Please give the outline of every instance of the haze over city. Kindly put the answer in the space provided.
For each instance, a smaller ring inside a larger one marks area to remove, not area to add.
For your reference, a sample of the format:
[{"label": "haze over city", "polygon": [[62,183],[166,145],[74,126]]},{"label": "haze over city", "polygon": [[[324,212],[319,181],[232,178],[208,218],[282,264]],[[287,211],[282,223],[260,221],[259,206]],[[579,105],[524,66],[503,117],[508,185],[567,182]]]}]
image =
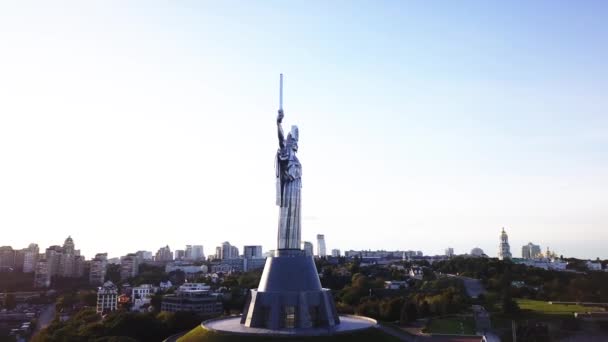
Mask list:
[{"label": "haze over city", "polygon": [[462,254],[478,246],[491,256],[496,256],[501,228],[505,226],[514,252],[530,241],[569,257],[607,258],[608,127],[606,3],[589,1],[582,4],[548,1],[524,3],[442,2],[440,7],[401,2],[362,3],[355,7],[342,3],[246,2],[199,3],[194,1],[143,6],[144,2],[71,3],[63,7],[40,3],[7,2],[0,4],[0,220],[4,245],[23,247],[34,241],[42,247],[60,244],[69,234],[87,258],[101,251],[116,257],[132,251],[203,244],[208,255],[224,240],[236,245],[259,244],[266,250],[275,248],[278,210],[275,204],[274,156],[277,149],[275,120],[278,107],[278,74],[285,73],[285,125],[297,124],[300,128],[299,157],[303,165],[302,240],[315,241],[316,234],[325,234],[328,249],[420,250],[427,254],[441,254],[447,246]]}]

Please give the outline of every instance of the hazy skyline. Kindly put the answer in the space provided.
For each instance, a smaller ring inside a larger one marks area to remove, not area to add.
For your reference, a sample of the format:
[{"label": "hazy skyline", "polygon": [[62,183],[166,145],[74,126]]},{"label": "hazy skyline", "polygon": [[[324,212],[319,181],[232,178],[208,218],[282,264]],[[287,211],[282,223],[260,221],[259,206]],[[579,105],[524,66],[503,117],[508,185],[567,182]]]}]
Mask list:
[{"label": "hazy skyline", "polygon": [[285,124],[300,126],[299,157],[303,166],[303,209],[302,239],[316,244],[315,234],[324,233],[328,249],[412,249],[435,255],[452,246],[458,254],[478,247],[495,257],[501,228],[507,228],[514,257],[529,240],[567,256],[608,258],[605,246],[608,239],[608,99],[608,27],[606,2],[526,1],[496,2],[281,2],[277,1],[207,2],[72,2],[56,8],[45,2],[5,2],[0,4],[0,166],[0,244],[21,248],[34,241],[42,248],[62,242],[69,235],[88,258],[101,251],[116,256],[142,249],[154,251],[167,244],[174,250],[189,244],[203,244],[208,255],[224,240],[236,245],[261,244],[266,250],[275,248],[278,210],[274,203],[274,155],[277,148],[275,119],[278,106],[278,74],[285,73]]}]

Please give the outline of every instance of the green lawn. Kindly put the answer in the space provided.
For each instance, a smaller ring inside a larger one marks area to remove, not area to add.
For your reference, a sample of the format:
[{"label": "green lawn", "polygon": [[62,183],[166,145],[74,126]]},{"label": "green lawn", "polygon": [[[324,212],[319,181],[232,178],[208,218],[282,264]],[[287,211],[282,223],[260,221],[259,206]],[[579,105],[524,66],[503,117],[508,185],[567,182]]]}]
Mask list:
[{"label": "green lawn", "polygon": [[578,305],[550,304],[545,301],[541,301],[526,299],[516,299],[517,303],[522,310],[529,311],[535,314],[551,315],[555,315],[570,316],[576,312],[583,313],[581,312],[598,311],[603,311],[603,308],[597,307],[589,307]]},{"label": "green lawn", "polygon": [[369,341],[380,342],[398,342],[401,340],[386,334],[375,328],[348,334],[343,334],[331,336],[317,336],[298,338],[264,337],[227,335],[209,331],[199,326],[192,330],[185,335],[178,339],[178,342],[263,342],[267,341],[276,342],[282,341],[295,342],[301,341],[306,342],[365,342]]},{"label": "green lawn", "polygon": [[470,335],[475,334],[475,325],[473,317],[450,317],[448,318],[443,318],[431,319],[428,326],[424,330],[424,332],[434,334],[461,334]]}]

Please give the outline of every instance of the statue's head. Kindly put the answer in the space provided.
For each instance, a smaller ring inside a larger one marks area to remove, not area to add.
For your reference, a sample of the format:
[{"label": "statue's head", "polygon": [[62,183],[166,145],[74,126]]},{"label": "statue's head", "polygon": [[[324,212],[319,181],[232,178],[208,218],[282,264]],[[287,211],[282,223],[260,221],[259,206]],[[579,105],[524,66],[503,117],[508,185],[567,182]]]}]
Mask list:
[{"label": "statue's head", "polygon": [[298,127],[292,124],[291,129],[291,130],[288,134],[286,141],[286,145],[293,150],[296,151],[298,150],[298,146],[299,132]]}]

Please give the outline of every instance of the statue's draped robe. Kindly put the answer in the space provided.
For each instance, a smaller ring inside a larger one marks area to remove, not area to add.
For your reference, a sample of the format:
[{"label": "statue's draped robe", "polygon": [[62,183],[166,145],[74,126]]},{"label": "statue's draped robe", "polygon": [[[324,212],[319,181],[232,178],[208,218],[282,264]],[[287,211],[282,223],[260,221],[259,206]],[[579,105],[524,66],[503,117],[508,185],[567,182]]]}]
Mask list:
[{"label": "statue's draped robe", "polygon": [[293,150],[288,144],[278,150],[276,159],[277,191],[277,204],[280,208],[278,234],[278,249],[301,249],[300,243],[301,237],[301,181],[302,167]]}]

